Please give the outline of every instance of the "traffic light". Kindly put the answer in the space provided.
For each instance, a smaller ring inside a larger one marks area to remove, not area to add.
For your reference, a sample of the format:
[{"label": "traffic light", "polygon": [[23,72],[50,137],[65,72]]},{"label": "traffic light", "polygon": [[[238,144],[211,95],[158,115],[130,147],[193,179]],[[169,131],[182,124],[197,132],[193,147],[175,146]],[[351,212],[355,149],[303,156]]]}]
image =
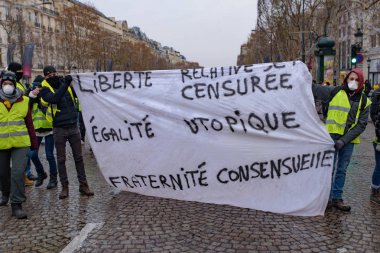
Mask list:
[{"label": "traffic light", "polygon": [[354,66],[358,61],[357,55],[358,49],[356,45],[351,45],[351,62]]}]

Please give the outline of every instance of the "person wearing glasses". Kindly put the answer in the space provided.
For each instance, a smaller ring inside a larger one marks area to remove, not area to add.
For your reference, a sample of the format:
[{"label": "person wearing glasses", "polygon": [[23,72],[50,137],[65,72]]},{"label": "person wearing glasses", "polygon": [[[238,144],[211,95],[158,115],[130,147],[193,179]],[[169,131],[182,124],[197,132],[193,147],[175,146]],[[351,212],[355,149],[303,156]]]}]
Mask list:
[{"label": "person wearing glasses", "polygon": [[343,190],[345,183],[346,171],[351,159],[355,144],[360,144],[359,136],[365,129],[367,125],[371,102],[363,91],[364,89],[364,78],[361,69],[352,69],[346,76],[342,85],[337,87],[331,86],[321,86],[313,85],[312,88],[314,96],[328,102],[328,108],[326,122],[326,128],[334,142],[335,153],[332,180],[332,185],[330,195],[330,199],[328,207],[334,207],[339,210],[349,212],[352,208],[343,201]]}]

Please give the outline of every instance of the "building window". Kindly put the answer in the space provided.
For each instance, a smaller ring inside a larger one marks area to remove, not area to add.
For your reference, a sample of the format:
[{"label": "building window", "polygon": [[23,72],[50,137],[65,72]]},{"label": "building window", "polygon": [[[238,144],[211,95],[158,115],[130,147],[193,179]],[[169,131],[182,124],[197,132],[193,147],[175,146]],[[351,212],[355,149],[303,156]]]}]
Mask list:
[{"label": "building window", "polygon": [[376,35],[371,35],[370,38],[370,44],[372,48],[375,47],[376,47]]}]

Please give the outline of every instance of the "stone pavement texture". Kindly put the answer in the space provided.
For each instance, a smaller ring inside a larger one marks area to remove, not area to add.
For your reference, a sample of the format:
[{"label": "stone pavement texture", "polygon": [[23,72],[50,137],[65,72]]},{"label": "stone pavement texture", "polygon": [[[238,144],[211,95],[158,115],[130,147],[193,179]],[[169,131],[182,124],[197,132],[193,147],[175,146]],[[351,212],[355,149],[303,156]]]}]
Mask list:
[{"label": "stone pavement texture", "polygon": [[[11,217],[10,207],[0,207],[0,253],[17,252],[60,252],[80,231],[88,223],[97,223],[104,222],[103,226],[92,231],[77,252],[234,252],[238,253],[257,252],[380,252],[380,206],[369,203],[370,179],[374,164],[373,149],[371,144],[373,125],[369,124],[360,144],[356,149],[348,173],[346,184],[345,200],[353,206],[351,213],[344,213],[337,210],[327,210],[325,217],[296,217],[269,213],[236,207],[189,202],[151,197],[125,192],[114,195],[112,189],[105,182],[88,147],[85,150],[87,174],[90,185],[95,192],[95,196],[91,198],[80,196],[78,192],[78,184],[72,158],[68,162],[70,181],[70,197],[65,200],[58,200],[59,189],[45,190],[47,181],[42,188],[27,187],[28,199],[24,206],[28,213],[28,220],[17,220]],[[42,161],[47,165],[46,159]]]}]

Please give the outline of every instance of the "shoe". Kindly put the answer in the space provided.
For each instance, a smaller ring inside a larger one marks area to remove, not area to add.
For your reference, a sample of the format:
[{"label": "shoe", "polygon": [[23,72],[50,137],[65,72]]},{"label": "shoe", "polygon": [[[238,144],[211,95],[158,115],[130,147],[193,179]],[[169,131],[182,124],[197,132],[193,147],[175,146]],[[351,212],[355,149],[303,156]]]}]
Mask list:
[{"label": "shoe", "polygon": [[44,180],[47,178],[47,174],[44,172],[43,174],[38,176],[37,181],[36,179],[35,187],[38,187],[42,185]]},{"label": "shoe", "polygon": [[27,176],[29,180],[30,180],[34,181],[38,179],[38,177],[37,177],[31,173],[31,174]]},{"label": "shoe", "polygon": [[348,205],[344,203],[342,199],[333,199],[332,202],[332,206],[338,209],[339,210],[343,211],[348,212],[351,210],[351,206]]},{"label": "shoe", "polygon": [[7,205],[7,204],[9,200],[9,195],[4,195],[4,193],[0,199],[0,206],[4,206]]},{"label": "shoe", "polygon": [[11,204],[12,212],[12,216],[14,216],[18,219],[25,219],[27,218],[27,214],[22,209],[22,205],[20,204]]},{"label": "shoe", "polygon": [[68,197],[69,193],[68,182],[64,183],[62,185],[62,190],[59,196],[59,199],[64,199]]},{"label": "shoe", "polygon": [[25,174],[24,176],[24,182],[25,186],[33,186],[34,185],[34,181],[30,180]]},{"label": "shoe", "polygon": [[380,204],[380,188],[376,189],[375,188],[371,188],[371,190],[370,201],[376,204]]},{"label": "shoe", "polygon": [[84,195],[89,196],[93,196],[94,194],[95,193],[90,190],[88,185],[87,182],[80,182],[79,192]]},{"label": "shoe", "polygon": [[46,188],[48,189],[52,189],[57,187],[57,178],[55,177],[50,176],[50,179],[48,184]]}]

